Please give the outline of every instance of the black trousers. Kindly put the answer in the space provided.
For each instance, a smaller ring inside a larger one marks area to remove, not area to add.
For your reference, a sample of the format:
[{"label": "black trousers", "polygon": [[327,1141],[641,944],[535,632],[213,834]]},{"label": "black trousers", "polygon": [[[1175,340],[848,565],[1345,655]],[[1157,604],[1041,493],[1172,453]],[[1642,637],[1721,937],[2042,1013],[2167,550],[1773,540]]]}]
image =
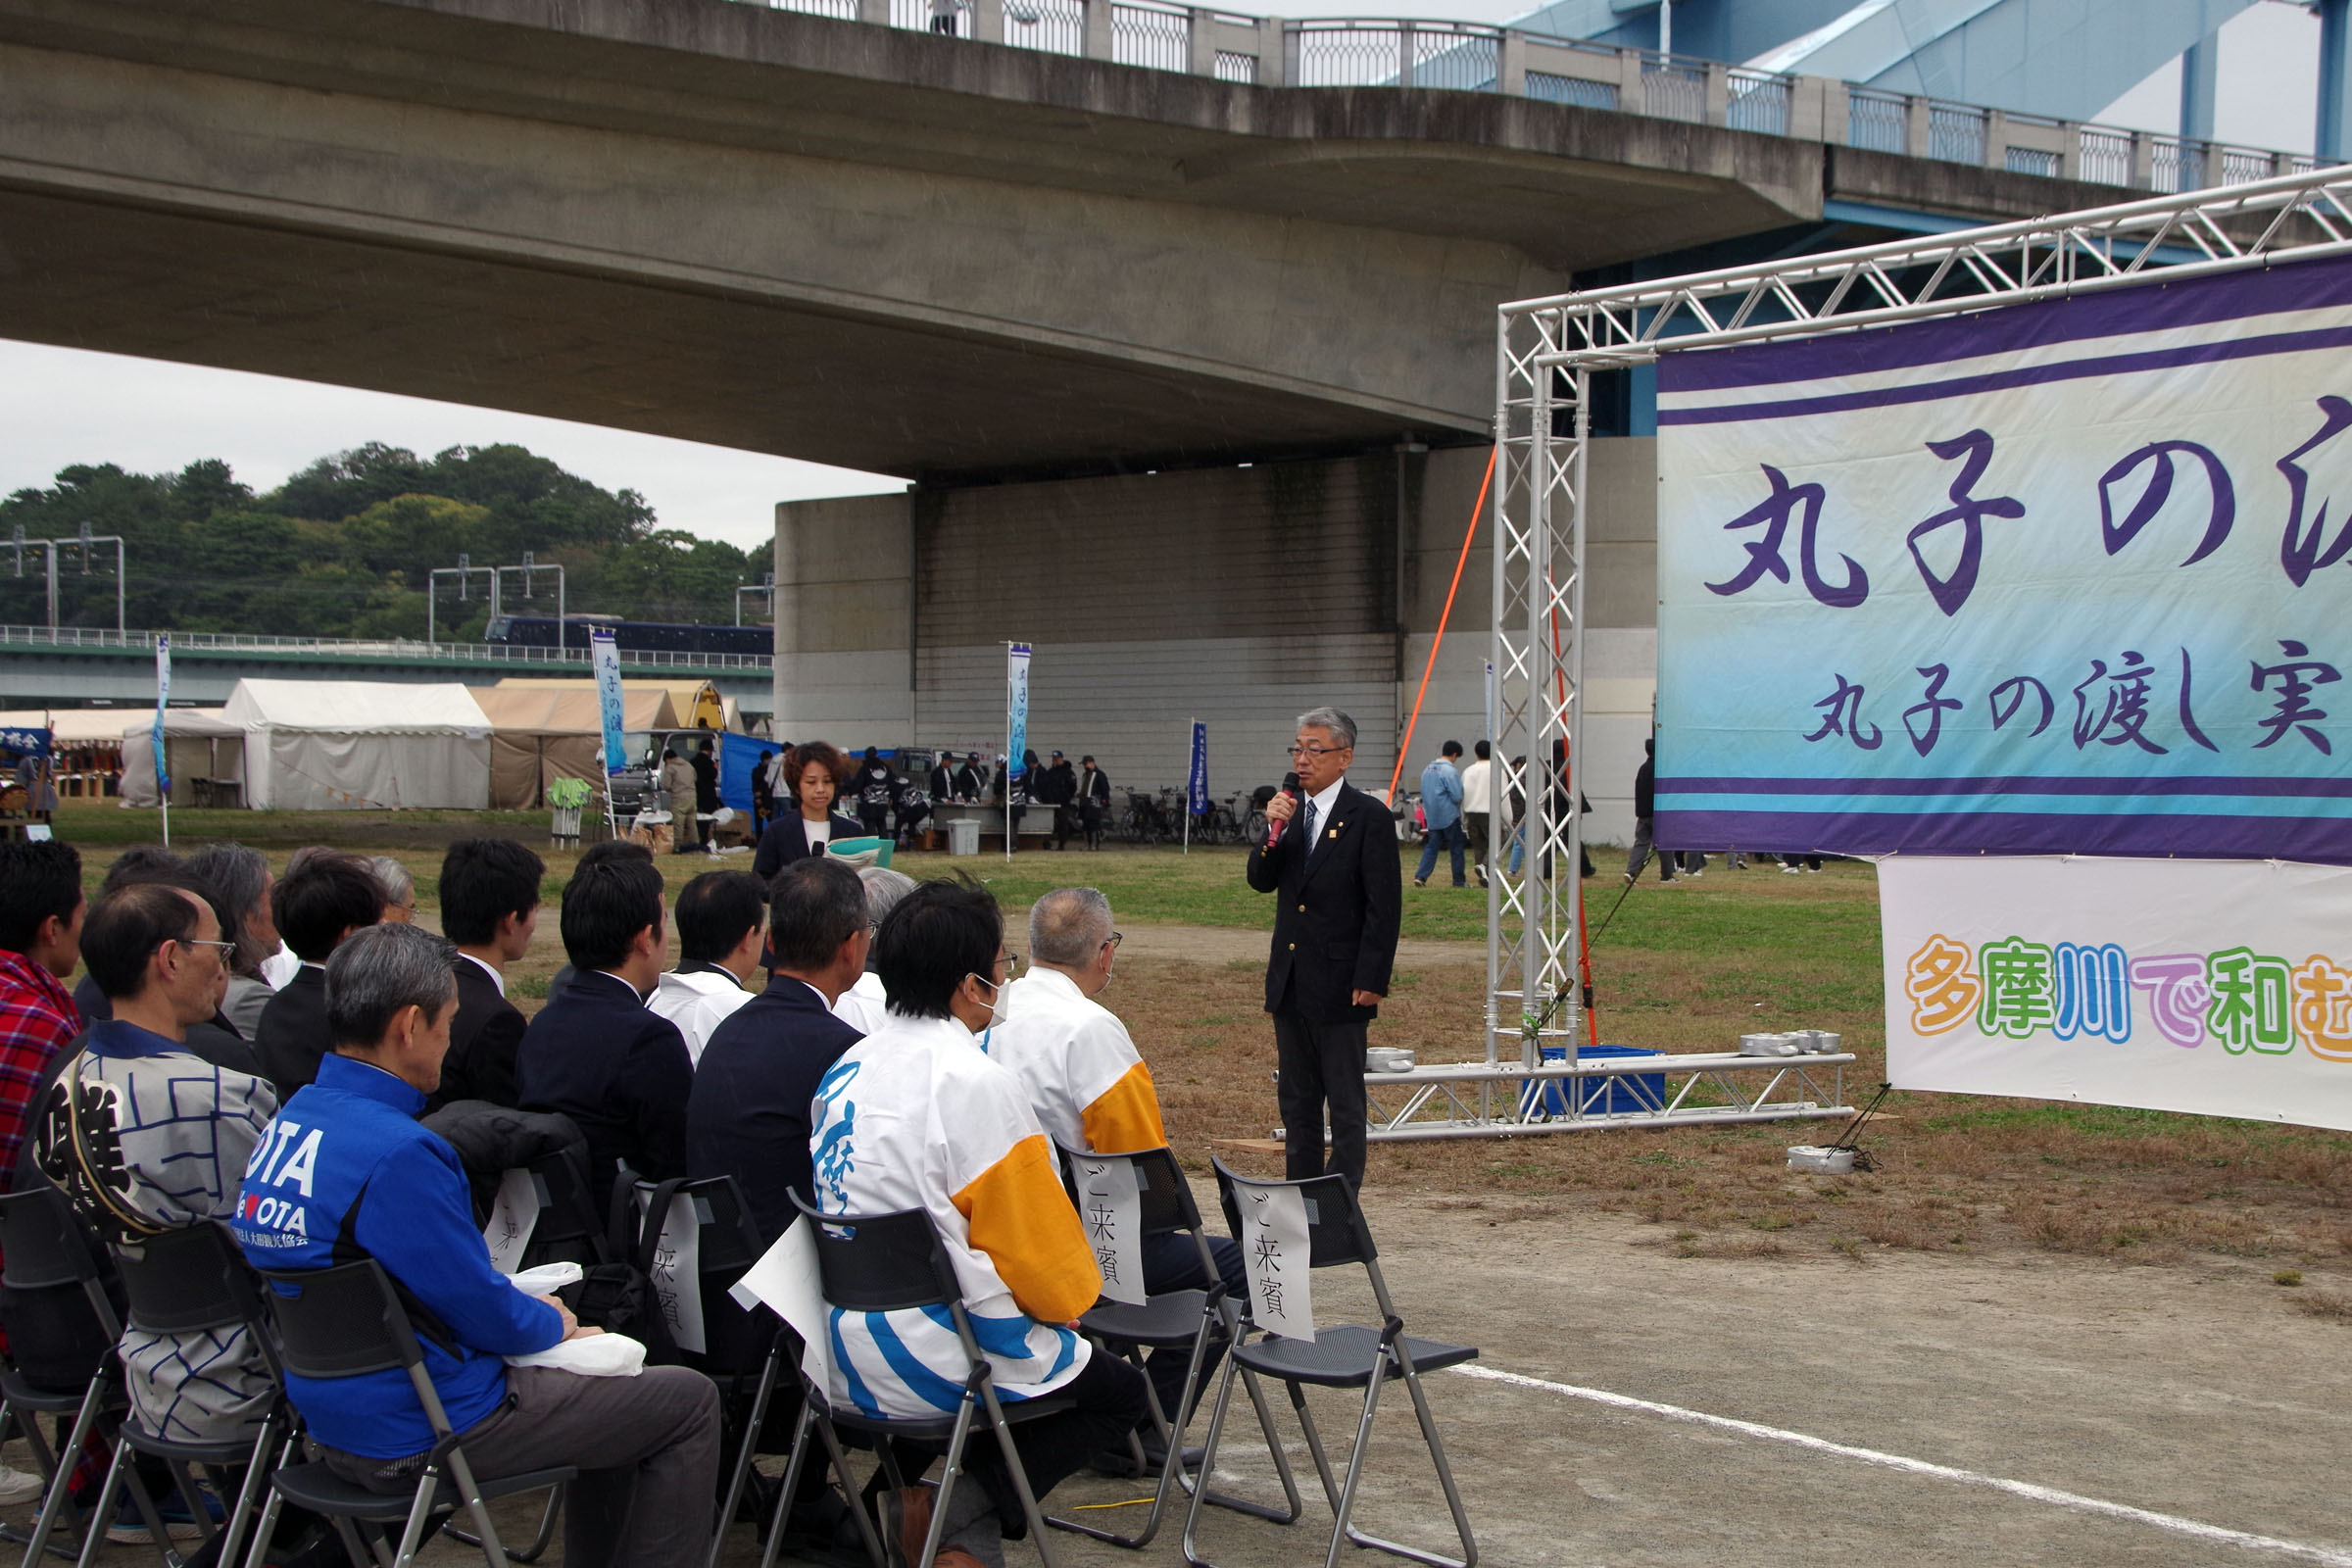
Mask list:
[{"label": "black trousers", "polygon": [[[1011,1426],[1012,1437],[1034,1495],[1041,1500],[1099,1452],[1124,1449],[1128,1435],[1150,1412],[1144,1374],[1126,1361],[1096,1348],[1077,1377],[1057,1390],[1054,1396],[1075,1400],[1073,1409]],[[986,1489],[1006,1539],[1025,1537],[1025,1516],[994,1435],[976,1428],[965,1448],[969,1477]]]},{"label": "black trousers", "polygon": [[890,837],[890,808],[886,806],[873,806],[861,805],[859,808],[859,817],[867,837]]},{"label": "black trousers", "polygon": [[[1317,1024],[1285,1009],[1273,1013],[1280,1075],[1278,1101],[1284,1124],[1287,1179],[1299,1180],[1331,1172],[1347,1175],[1354,1187],[1360,1188],[1365,1164],[1367,1103],[1363,1079],[1368,1025],[1362,1021]],[[1330,1123],[1330,1150],[1327,1163],[1320,1137],[1327,1103]]]},{"label": "black trousers", "polygon": [[[1141,1246],[1146,1290],[1152,1294],[1203,1288],[1208,1284],[1192,1238],[1181,1233],[1147,1237]],[[1166,1348],[1151,1351],[1145,1366],[1164,1411],[1173,1423],[1190,1413],[1178,1408],[1190,1356],[1189,1348]],[[1206,1242],[1214,1264],[1230,1298],[1245,1295],[1248,1289],[1242,1250],[1238,1242],[1222,1237],[1208,1237]],[[1208,1388],[1221,1361],[1223,1348],[1212,1342],[1203,1363],[1194,1401]]]}]

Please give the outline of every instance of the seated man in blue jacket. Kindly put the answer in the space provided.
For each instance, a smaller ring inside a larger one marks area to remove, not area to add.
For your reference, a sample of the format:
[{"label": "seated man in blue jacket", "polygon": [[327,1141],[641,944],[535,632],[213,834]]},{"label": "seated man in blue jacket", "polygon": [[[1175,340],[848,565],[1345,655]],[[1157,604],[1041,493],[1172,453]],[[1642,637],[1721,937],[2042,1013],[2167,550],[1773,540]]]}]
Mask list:
[{"label": "seated man in blue jacket", "polygon": [[[249,1259],[268,1269],[320,1268],[372,1256],[399,1286],[424,1348],[425,1366],[476,1474],[485,1480],[568,1463],[582,1472],[568,1494],[564,1559],[568,1568],[701,1564],[711,1537],[718,1431],[717,1390],[705,1376],[682,1367],[654,1367],[633,1378],[594,1378],[547,1367],[507,1367],[502,1357],[537,1352],[583,1332],[559,1301],[526,1296],[493,1268],[455,1150],[414,1119],[438,1081],[457,1003],[452,944],[411,925],[389,924],[366,928],[338,947],[325,968],[329,1054],[270,1125],[249,1166],[231,1224]],[[351,1482],[392,1494],[410,1491],[435,1440],[406,1372],[394,1369],[335,1381],[287,1377],[288,1393],[331,1468]]]}]

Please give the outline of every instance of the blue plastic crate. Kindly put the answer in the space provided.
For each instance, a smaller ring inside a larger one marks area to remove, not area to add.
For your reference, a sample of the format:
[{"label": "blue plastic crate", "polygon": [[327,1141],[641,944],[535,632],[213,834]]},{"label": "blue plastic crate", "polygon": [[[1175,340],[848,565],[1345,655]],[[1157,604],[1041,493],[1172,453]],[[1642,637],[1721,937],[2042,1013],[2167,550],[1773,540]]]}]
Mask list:
[{"label": "blue plastic crate", "polygon": [[[1588,1098],[1584,1108],[1587,1114],[1618,1114],[1653,1109],[1665,1102],[1665,1073],[1642,1073],[1602,1080],[1583,1080],[1580,1093]],[[1536,1114],[1540,1096],[1543,1113],[1558,1117],[1569,1112],[1569,1079],[1522,1079],[1518,1107],[1521,1118]],[[1663,1054],[1652,1050],[1604,1044],[1580,1048],[1579,1061],[1591,1061],[1601,1057],[1657,1056]],[[1568,1054],[1566,1047],[1543,1046],[1542,1057],[1544,1062],[1566,1062]]]}]

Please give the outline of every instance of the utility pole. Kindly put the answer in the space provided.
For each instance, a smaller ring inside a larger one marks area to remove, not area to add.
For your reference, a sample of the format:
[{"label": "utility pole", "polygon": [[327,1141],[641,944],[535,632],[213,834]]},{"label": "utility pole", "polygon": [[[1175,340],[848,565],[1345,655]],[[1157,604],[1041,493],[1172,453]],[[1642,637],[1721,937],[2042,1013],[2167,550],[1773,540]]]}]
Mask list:
[{"label": "utility pole", "polygon": [[527,602],[533,597],[535,577],[541,573],[555,573],[557,595],[558,648],[565,646],[564,639],[567,585],[564,567],[561,564],[540,564],[535,562],[535,552],[524,551],[519,564],[493,568],[493,616],[499,613],[505,575],[513,573],[520,575],[522,587],[520,597]]},{"label": "utility pole", "polygon": [[444,576],[455,576],[458,580],[459,602],[464,603],[468,600],[470,579],[475,575],[486,575],[492,578],[493,604],[495,608],[496,568],[489,567],[475,568],[471,566],[469,553],[460,553],[457,566],[431,569],[428,573],[428,648],[437,648],[437,626],[435,607],[435,590],[439,579]]},{"label": "utility pole", "polygon": [[743,625],[743,601],[746,594],[762,596],[767,600],[771,622],[773,618],[774,595],[774,574],[771,570],[764,573],[760,584],[739,586],[735,591],[735,624],[739,627]]},{"label": "utility pole", "polygon": [[60,548],[77,552],[82,576],[90,574],[92,561],[99,546],[112,544],[115,548],[117,592],[117,628],[119,636],[126,631],[126,555],[123,537],[95,535],[88,520],[83,520],[75,537],[64,540],[26,538],[22,524],[14,525],[6,548],[11,552],[15,577],[23,578],[24,551],[36,547],[45,553],[45,611],[47,627],[53,635],[60,627]]}]

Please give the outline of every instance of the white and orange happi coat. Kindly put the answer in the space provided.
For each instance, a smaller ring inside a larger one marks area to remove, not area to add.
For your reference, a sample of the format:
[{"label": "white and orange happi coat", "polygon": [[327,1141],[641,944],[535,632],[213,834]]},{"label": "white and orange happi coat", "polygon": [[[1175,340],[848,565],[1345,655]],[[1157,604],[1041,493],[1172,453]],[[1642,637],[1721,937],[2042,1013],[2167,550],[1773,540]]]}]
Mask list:
[{"label": "white and orange happi coat", "polygon": [[[811,1133],[815,1206],[824,1212],[875,1214],[919,1208],[930,1214],[957,1275],[977,1342],[990,1361],[1000,1399],[1047,1395],[1079,1375],[1091,1347],[1065,1325],[1095,1304],[1102,1287],[1095,1255],[1055,1171],[1054,1158],[1017,1079],[983,1054],[973,1035],[954,1019],[917,1019],[892,1013],[886,1026],[850,1048],[819,1082]],[[960,1398],[967,1363],[945,1311],[852,1312],[832,1310],[833,1397],[869,1414],[922,1418],[953,1412]]]},{"label": "white and orange happi coat", "polygon": [[1041,966],[1006,986],[1004,1018],[983,1036],[983,1050],[1019,1077],[1044,1132],[1056,1144],[1075,1152],[1125,1153],[1163,1147],[1167,1141],[1153,1080],[1118,1017],[1083,994],[1069,976]]}]

